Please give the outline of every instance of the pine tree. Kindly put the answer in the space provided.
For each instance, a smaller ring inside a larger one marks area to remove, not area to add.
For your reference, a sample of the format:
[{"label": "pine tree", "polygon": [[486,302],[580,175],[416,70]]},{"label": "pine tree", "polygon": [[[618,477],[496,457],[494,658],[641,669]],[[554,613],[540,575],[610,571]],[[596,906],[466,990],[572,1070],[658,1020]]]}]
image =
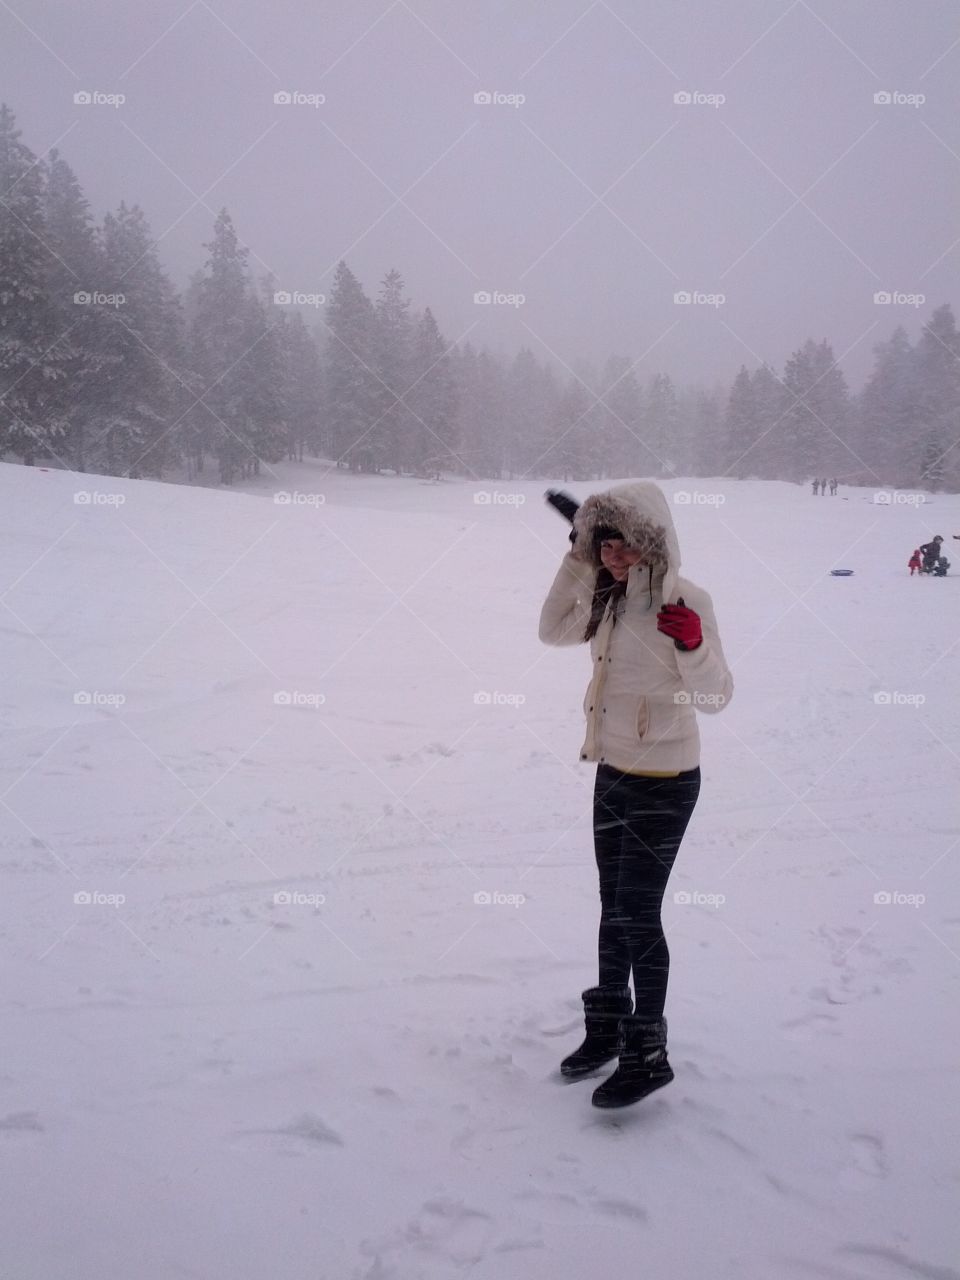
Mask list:
[{"label": "pine tree", "polygon": [[65,436],[58,453],[75,471],[87,470],[86,441],[99,430],[103,375],[108,362],[107,341],[110,319],[102,307],[85,300],[106,289],[106,271],[88,203],[71,168],[55,149],[51,151],[46,169],[44,208],[46,259],[46,288],[56,329],[62,336],[58,344],[65,376],[52,384],[49,403],[55,417],[63,423]]},{"label": "pine tree", "polygon": [[920,484],[935,490],[940,487],[944,479],[946,461],[957,452],[953,447],[960,436],[960,338],[950,304],[944,304],[935,310],[929,322],[924,325],[916,350],[916,376],[918,393],[916,406],[917,426],[914,436],[914,460]]},{"label": "pine tree", "polygon": [[367,441],[373,450],[379,465],[388,467],[399,475],[404,468],[414,468],[417,449],[418,425],[404,398],[417,377],[414,366],[414,333],[409,310],[409,300],[404,297],[404,282],[399,271],[392,269],[383,279],[374,317],[374,368],[380,383],[376,388],[376,420]]},{"label": "pine tree", "polygon": [[284,397],[287,415],[289,448],[288,456],[303,462],[305,448],[318,455],[322,443],[319,430],[323,394],[320,355],[316,342],[299,313],[295,313],[290,319],[285,332],[285,382]]},{"label": "pine tree", "polygon": [[849,424],[849,409],[846,382],[835,361],[831,347],[825,340],[818,344],[808,339],[803,347],[794,353],[785,365],[784,384],[790,398],[784,420],[784,449],[788,478],[799,481],[812,475],[825,476],[838,470],[846,472],[855,456],[843,443]]},{"label": "pine tree", "polygon": [[455,436],[455,423],[457,394],[452,359],[431,311],[427,308],[417,324],[413,345],[412,370],[415,379],[405,400],[413,417],[413,446],[412,461],[416,474],[439,476],[442,469],[450,467],[454,461],[452,447]]},{"label": "pine tree", "polygon": [[328,312],[327,328],[328,334],[324,365],[325,409],[326,427],[331,452],[338,465],[347,464],[354,470],[374,471],[378,458],[371,443],[371,434],[382,411],[380,397],[383,389],[375,374],[376,348],[374,309],[356,278],[342,260],[337,267]]},{"label": "pine tree", "polygon": [[688,450],[682,472],[693,475],[717,475],[722,471],[721,460],[723,456],[724,432],[724,414],[722,389],[718,388],[709,391],[701,387],[696,389],[690,398],[687,437]]},{"label": "pine tree", "polygon": [[660,476],[677,474],[679,435],[679,418],[676,394],[671,378],[666,374],[658,374],[652,380],[648,394],[644,438],[652,458],[651,473]]},{"label": "pine tree", "polygon": [[106,214],[102,230],[103,262],[102,301],[91,303],[98,308],[98,368],[96,376],[96,429],[84,443],[87,466],[103,473],[158,476],[175,457],[176,440],[171,430],[177,390],[177,374],[172,364],[178,321],[178,301],[159,263],[143,210],[122,202],[116,215]]},{"label": "pine tree", "polygon": [[656,461],[644,442],[645,419],[643,393],[629,358],[625,356],[613,355],[606,361],[602,376],[603,393],[599,406],[597,438],[598,451],[603,463],[602,475],[627,476],[650,474]]},{"label": "pine tree", "polygon": [[238,477],[255,452],[247,433],[248,421],[242,395],[248,388],[241,367],[248,358],[251,344],[251,313],[247,305],[250,291],[246,263],[248,252],[240,243],[228,211],[222,208],[215,222],[213,239],[204,246],[210,254],[198,285],[191,341],[193,367],[202,389],[202,399],[191,408],[187,433],[199,458],[208,453],[217,456],[221,481],[228,484]]},{"label": "pine tree", "polygon": [[454,456],[454,464],[474,480],[491,478],[497,475],[497,450],[491,437],[491,426],[499,422],[504,411],[505,398],[486,358],[478,354],[468,341],[460,351],[452,354],[452,370],[457,399],[451,446]]},{"label": "pine tree", "polygon": [[752,374],[751,386],[757,436],[745,463],[748,469],[746,473],[762,479],[782,479],[788,476],[784,458],[785,415],[791,401],[782,380],[771,366],[765,362]]},{"label": "pine tree", "polygon": [[755,473],[755,460],[750,456],[759,433],[758,428],[755,395],[751,377],[745,365],[741,366],[730,390],[724,417],[725,451],[727,459],[726,470],[738,478],[745,478]]},{"label": "pine tree", "polygon": [[856,432],[854,447],[862,462],[862,478],[878,479],[882,483],[897,485],[914,482],[917,473],[916,408],[918,395],[916,359],[905,329],[898,325],[889,340],[874,345],[875,366],[858,399],[856,406]]},{"label": "pine tree", "polygon": [[261,461],[272,463],[280,461],[290,450],[285,395],[284,335],[286,316],[279,305],[273,305],[273,281],[268,280],[270,306],[251,292],[245,299],[241,340],[243,353],[230,375],[235,382],[241,438],[250,446],[238,466],[242,478],[259,475]]},{"label": "pine tree", "polygon": [[541,440],[544,408],[544,391],[542,371],[533,353],[526,347],[522,347],[513,360],[506,374],[505,464],[508,478],[527,475],[531,467],[537,464],[542,447]]},{"label": "pine tree", "polygon": [[62,416],[63,402],[59,388],[75,350],[62,330],[48,292],[49,265],[44,214],[44,174],[33,153],[21,141],[13,112],[4,104],[0,106],[0,457],[6,451],[14,452],[30,465],[36,457],[55,456],[63,448],[67,425]]},{"label": "pine tree", "polygon": [[553,441],[547,460],[550,473],[561,478],[564,483],[576,478],[583,479],[591,474],[595,466],[595,449],[586,420],[595,400],[578,378],[571,378],[560,394],[551,422]]}]

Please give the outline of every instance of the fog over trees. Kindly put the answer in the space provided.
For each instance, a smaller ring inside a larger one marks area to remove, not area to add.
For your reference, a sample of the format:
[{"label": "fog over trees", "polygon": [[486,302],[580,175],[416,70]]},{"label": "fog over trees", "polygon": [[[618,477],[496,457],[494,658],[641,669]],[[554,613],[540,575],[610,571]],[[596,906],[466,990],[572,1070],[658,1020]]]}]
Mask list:
[{"label": "fog over trees", "polygon": [[163,268],[145,211],[125,202],[96,225],[79,180],[57,149],[40,158],[23,142],[12,108],[0,107],[0,374],[0,457],[106,474],[189,480],[211,472],[226,484],[258,474],[261,464],[318,455],[352,471],[493,479],[705,475],[797,481],[829,474],[850,483],[957,488],[960,480],[960,338],[947,300],[932,308],[914,345],[901,324],[874,346],[874,369],[861,391],[853,395],[828,337],[801,335],[779,370],[765,363],[739,369],[729,386],[698,383],[695,369],[665,370],[641,379],[628,340],[599,367],[587,360],[563,367],[523,347],[511,356],[447,339],[429,305],[418,311],[406,293],[401,264],[390,266],[372,295],[344,260],[338,264],[329,296],[301,300],[250,270],[249,254],[230,212],[222,208],[202,249],[206,255],[181,297]]}]

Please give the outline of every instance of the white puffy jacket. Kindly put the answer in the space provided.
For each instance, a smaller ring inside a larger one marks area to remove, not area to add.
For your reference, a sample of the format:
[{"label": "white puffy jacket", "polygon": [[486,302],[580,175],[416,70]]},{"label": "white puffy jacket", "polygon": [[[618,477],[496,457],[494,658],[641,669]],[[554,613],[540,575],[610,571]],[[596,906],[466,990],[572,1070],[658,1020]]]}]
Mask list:
[{"label": "white puffy jacket", "polygon": [[[624,597],[615,621],[609,604],[590,646],[594,670],[583,702],[587,730],[579,759],[608,764],[624,773],[675,773],[696,767],[701,762],[697,712],[716,713],[725,708],[733,694],[733,680],[724,657],[711,598],[702,588],[679,576],[680,554],[670,509],[660,487],[649,481],[632,481],[585,500],[574,522],[578,546],[590,549],[596,524],[611,524],[623,531],[627,544],[643,548],[652,528],[665,535],[666,561],[650,571],[645,564],[630,566]],[[546,645],[581,644],[588,623],[598,567],[567,552],[542,607],[538,635]],[[703,641],[694,652],[678,651],[672,639],[657,630],[657,614],[663,603],[680,599],[701,617]]]}]

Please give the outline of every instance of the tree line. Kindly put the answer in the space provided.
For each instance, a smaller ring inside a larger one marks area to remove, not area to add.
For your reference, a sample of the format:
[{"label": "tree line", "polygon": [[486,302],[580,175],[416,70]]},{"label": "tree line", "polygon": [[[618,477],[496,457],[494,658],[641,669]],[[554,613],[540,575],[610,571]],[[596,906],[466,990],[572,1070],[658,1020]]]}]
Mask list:
[{"label": "tree line", "polygon": [[524,347],[513,358],[446,341],[430,309],[413,311],[399,270],[387,272],[373,301],[344,261],[337,266],[330,293],[311,328],[269,274],[255,281],[232,219],[224,208],[216,218],[204,265],[179,295],[163,269],[141,207],[124,203],[96,225],[75,174],[56,149],[41,160],[22,141],[12,110],[0,108],[0,456],[117,476],[190,478],[215,466],[225,484],[257,474],[261,465],[311,454],[356,471],[495,479],[694,475],[795,480],[831,473],[851,482],[957,488],[960,464],[960,336],[949,304],[936,308],[913,346],[903,326],[874,348],[875,366],[861,393],[852,395],[828,341],[808,341],[789,357],[780,375],[769,364],[740,369],[731,387],[677,386],[666,372],[642,380],[628,356],[612,355],[601,367],[582,360],[562,373]]}]

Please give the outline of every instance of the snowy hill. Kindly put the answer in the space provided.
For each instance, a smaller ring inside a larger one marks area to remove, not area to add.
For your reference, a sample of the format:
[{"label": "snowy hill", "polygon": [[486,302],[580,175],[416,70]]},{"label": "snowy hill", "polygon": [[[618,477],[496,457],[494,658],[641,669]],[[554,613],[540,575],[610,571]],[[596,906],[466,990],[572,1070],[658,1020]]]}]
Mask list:
[{"label": "snowy hill", "polygon": [[[553,1279],[591,1274],[852,1280],[958,1277],[957,1156],[947,1117],[956,1094],[960,947],[957,673],[960,597],[960,497],[876,504],[866,489],[821,498],[790,484],[701,480],[670,483],[686,574],[711,591],[737,689],[725,715],[702,718],[703,790],[664,903],[672,966],[667,1009],[675,1084],[626,1112],[598,1113],[588,1099],[598,1079],[562,1085],[556,1067],[581,1038],[580,990],[593,983],[598,902],[589,816],[594,768],[579,764],[587,650],[545,648],[536,637],[540,604],[567,544],[564,524],[542,504],[543,483],[436,484],[285,467],[241,493],[2,466],[0,857],[3,879],[4,1054],[0,1078],[0,1142],[9,1163],[2,1215],[3,1275],[23,1280],[227,1280]],[[909,552],[939,531],[956,568],[945,580],[908,578]]]}]

